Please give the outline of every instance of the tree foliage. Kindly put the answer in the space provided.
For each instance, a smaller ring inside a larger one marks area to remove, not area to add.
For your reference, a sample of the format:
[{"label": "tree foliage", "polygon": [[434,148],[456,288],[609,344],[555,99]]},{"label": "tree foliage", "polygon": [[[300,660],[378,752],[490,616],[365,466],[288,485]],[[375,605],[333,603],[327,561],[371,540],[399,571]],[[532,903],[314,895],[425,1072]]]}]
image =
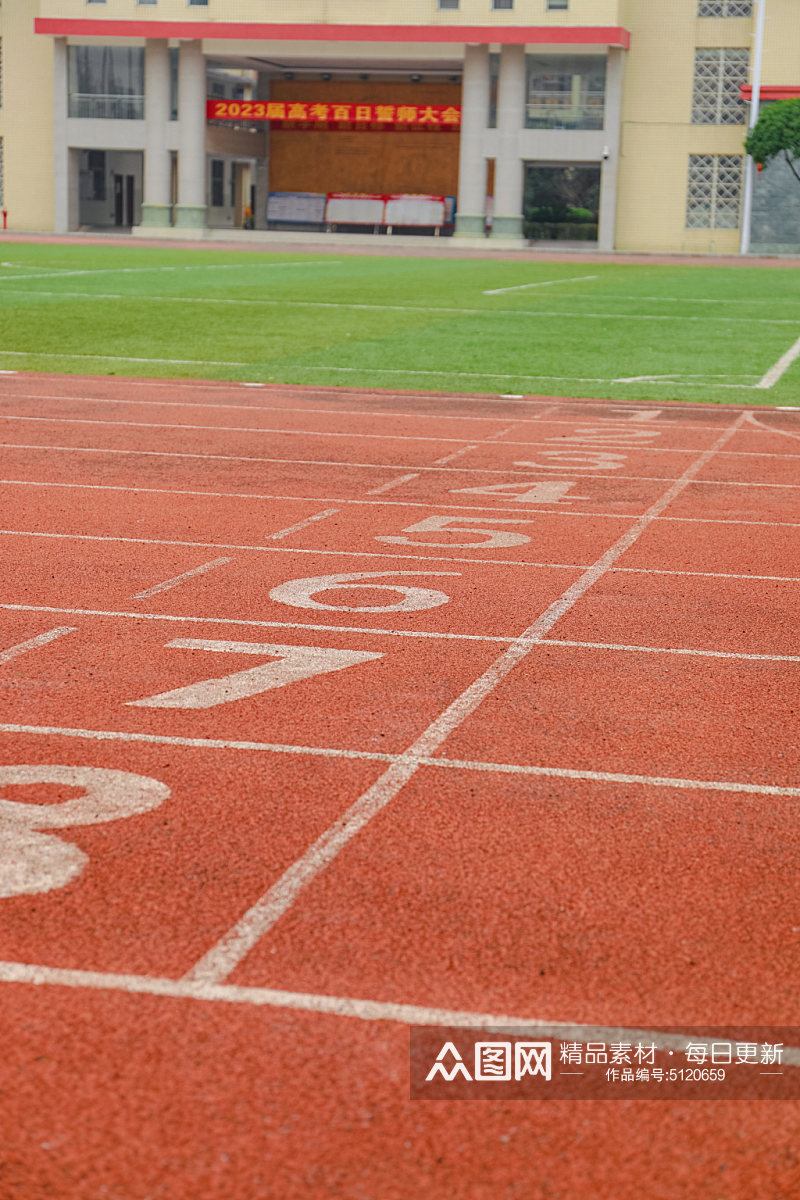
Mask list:
[{"label": "tree foliage", "polygon": [[781,155],[799,182],[800,174],[795,164],[800,160],[800,98],[783,100],[767,105],[762,111],[755,126],[750,132],[745,142],[745,150],[758,163],[765,166],[773,159]]}]

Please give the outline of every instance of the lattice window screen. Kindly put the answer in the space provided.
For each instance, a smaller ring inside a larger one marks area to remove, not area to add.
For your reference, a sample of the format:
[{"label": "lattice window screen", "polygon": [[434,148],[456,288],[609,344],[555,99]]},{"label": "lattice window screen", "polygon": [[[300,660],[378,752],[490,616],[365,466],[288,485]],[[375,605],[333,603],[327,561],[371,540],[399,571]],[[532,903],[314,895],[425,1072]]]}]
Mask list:
[{"label": "lattice window screen", "polygon": [[734,229],[739,227],[742,184],[742,156],[714,155],[691,155],[689,159],[686,228],[709,229]]},{"label": "lattice window screen", "polygon": [[698,17],[751,17],[753,7],[752,0],[698,0]]},{"label": "lattice window screen", "polygon": [[692,124],[740,125],[746,123],[746,103],[741,99],[740,85],[748,83],[749,63],[749,49],[697,49],[695,53],[692,117]]}]

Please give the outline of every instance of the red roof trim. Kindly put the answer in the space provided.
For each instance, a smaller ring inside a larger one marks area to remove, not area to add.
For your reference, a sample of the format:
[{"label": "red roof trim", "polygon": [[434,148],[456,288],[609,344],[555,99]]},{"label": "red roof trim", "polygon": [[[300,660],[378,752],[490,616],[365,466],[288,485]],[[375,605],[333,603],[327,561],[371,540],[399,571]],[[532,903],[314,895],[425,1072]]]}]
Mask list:
[{"label": "red roof trim", "polygon": [[155,38],[265,40],[292,40],[334,42],[377,42],[511,44],[594,44],[630,48],[630,32],[623,27],[511,26],[459,26],[455,25],[417,26],[264,23],[194,21],[117,20],[86,18],[36,18],[34,24],[35,33],[57,36],[97,36]]},{"label": "red roof trim", "polygon": [[[780,86],[762,85],[760,89],[760,100],[779,100],[800,97],[800,85],[788,86]],[[740,89],[742,98],[748,100],[752,98],[752,85],[741,85]]]}]

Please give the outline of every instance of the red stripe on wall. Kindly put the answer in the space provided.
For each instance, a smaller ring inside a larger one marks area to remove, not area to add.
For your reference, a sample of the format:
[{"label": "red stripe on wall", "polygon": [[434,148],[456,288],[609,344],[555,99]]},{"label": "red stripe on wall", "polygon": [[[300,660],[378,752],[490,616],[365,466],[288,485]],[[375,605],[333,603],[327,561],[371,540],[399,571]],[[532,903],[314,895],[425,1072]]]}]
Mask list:
[{"label": "red stripe on wall", "polygon": [[35,18],[34,32],[54,36],[99,36],[157,38],[263,40],[268,41],[294,40],[332,42],[350,41],[369,42],[451,43],[557,45],[606,45],[629,49],[631,33],[623,27],[509,26],[425,26],[243,23],[223,22],[130,20],[51,18]]},{"label": "red stripe on wall", "polygon": [[[778,86],[762,85],[760,89],[760,99],[765,100],[777,100],[795,98],[800,97],[800,85],[790,86]],[[752,85],[741,85],[740,90],[742,98],[748,100],[752,98]]]}]

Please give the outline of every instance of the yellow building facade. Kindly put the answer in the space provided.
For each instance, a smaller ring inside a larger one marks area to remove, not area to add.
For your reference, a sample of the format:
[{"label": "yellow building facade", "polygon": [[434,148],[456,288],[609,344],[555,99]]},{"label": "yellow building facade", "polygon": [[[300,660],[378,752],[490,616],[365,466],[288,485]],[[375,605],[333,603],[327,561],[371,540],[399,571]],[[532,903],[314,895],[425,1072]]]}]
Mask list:
[{"label": "yellow building facade", "polygon": [[[348,194],[451,197],[455,235],[521,244],[526,237],[567,237],[573,227],[603,250],[731,253],[739,250],[746,163],[744,152],[759,0],[381,0],[4,0],[0,6],[2,206],[10,230],[128,229],[177,237],[223,228],[325,227],[314,197]],[[762,93],[767,99],[800,94],[800,3],[796,0],[760,0],[765,6]],[[800,224],[776,230],[769,213],[782,184],[774,172],[771,191],[756,180],[754,247],[800,243]]]}]

